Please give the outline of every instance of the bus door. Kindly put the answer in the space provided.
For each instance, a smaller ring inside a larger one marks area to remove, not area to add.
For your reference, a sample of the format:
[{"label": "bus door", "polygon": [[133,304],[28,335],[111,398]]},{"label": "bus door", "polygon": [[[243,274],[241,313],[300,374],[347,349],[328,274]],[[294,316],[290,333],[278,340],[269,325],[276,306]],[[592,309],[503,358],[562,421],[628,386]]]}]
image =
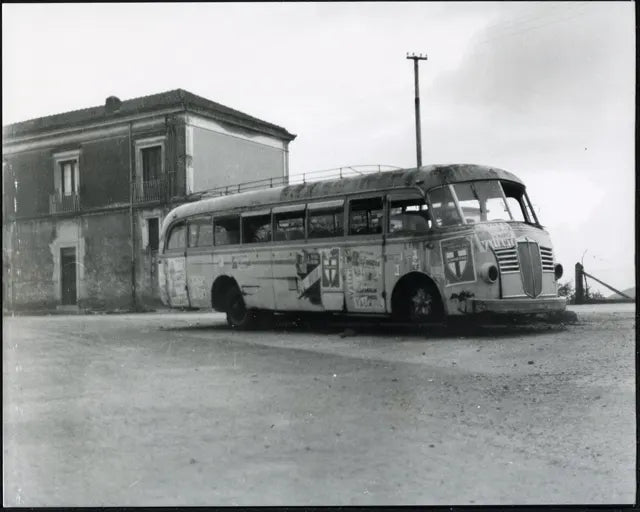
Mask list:
[{"label": "bus door", "polygon": [[308,247],[305,241],[305,203],[294,205],[286,205],[273,208],[274,230],[274,242],[272,248],[273,285],[275,300],[275,309],[283,311],[289,310],[308,311],[323,311],[320,293],[320,265],[321,257],[316,248]]},{"label": "bus door", "polygon": [[387,199],[388,209],[387,232],[385,247],[385,283],[388,311],[391,311],[391,296],[396,283],[403,276],[412,271],[425,272],[424,263],[424,237],[431,228],[431,222],[428,212],[428,208],[422,195],[414,190],[400,190],[388,194]]},{"label": "bus door", "polygon": [[310,243],[313,240],[321,241],[316,236],[325,237],[319,250],[321,262],[321,275],[319,280],[322,305],[325,311],[342,311],[345,307],[344,280],[344,256],[345,252],[344,213],[344,199],[323,202],[308,205],[309,230],[308,234]]},{"label": "bus door", "polygon": [[188,221],[188,231],[186,255],[186,279],[190,307],[207,308],[211,307],[211,284],[213,280],[213,221],[210,215],[191,217]]},{"label": "bus door", "polygon": [[274,309],[274,301],[272,265],[272,232],[271,209],[249,211],[241,214],[241,234],[242,242],[241,251],[232,255],[231,265],[233,273],[237,280],[244,298],[245,303],[248,308],[266,309]]},{"label": "bus door", "polygon": [[163,264],[164,264],[164,273],[166,277],[166,288],[170,306],[173,307],[189,307],[189,301],[186,276],[186,222],[181,222],[174,225],[169,232],[165,248]]},{"label": "bus door", "polygon": [[349,312],[376,313],[384,313],[386,309],[384,294],[384,276],[385,270],[383,262],[384,258],[383,239],[384,217],[383,196],[374,196],[350,198],[348,206],[348,237],[345,244],[343,257],[344,263],[344,286],[346,307]]}]

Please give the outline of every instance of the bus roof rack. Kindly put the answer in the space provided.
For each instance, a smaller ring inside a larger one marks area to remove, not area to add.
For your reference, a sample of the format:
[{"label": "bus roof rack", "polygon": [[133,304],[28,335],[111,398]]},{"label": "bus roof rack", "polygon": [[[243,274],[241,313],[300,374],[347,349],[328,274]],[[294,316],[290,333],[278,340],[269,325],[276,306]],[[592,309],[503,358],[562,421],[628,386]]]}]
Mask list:
[{"label": "bus roof rack", "polygon": [[400,167],[391,165],[375,164],[367,165],[356,165],[299,173],[287,176],[279,176],[212,188],[190,194],[189,198],[194,200],[212,197],[227,195],[254,190],[333,179],[340,179],[353,177],[363,175],[403,169]]}]

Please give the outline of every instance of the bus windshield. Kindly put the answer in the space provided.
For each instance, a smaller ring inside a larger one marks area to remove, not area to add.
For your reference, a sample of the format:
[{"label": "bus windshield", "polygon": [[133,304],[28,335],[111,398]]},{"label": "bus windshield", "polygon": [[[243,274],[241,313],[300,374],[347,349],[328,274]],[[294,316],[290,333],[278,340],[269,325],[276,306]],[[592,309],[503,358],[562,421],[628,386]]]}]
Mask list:
[{"label": "bus windshield", "polygon": [[[523,187],[518,184],[493,180],[482,180],[484,181],[464,182],[438,188],[429,193],[436,224],[440,226],[447,226],[463,224],[471,224],[483,222],[502,221],[506,222],[513,221],[537,224],[537,220],[532,211]],[[452,192],[453,192],[461,210],[457,210]]]},{"label": "bus windshield", "polygon": [[506,221],[513,220],[510,215],[501,189],[498,181],[479,181],[479,182],[456,183],[453,187],[466,223],[475,223],[487,221]]}]

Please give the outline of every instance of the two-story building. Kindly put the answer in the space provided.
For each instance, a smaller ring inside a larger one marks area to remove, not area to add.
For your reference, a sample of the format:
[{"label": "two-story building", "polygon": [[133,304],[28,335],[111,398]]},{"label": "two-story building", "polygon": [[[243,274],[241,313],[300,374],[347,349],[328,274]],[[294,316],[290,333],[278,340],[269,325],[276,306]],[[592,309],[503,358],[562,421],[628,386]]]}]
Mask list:
[{"label": "two-story building", "polygon": [[217,187],[266,178],[288,176],[288,145],[296,137],[285,129],[185,91],[178,90],[122,101],[111,95],[103,105],[3,126],[3,255],[5,304],[14,309],[53,309],[57,308],[118,309],[140,308],[158,303],[156,256],[161,222],[170,209],[193,198],[199,192]]}]

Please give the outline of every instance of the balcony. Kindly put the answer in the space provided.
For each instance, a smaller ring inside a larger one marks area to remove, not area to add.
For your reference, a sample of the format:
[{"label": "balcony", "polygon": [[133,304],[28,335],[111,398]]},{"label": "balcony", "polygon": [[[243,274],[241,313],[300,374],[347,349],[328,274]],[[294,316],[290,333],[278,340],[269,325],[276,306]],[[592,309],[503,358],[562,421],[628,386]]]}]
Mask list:
[{"label": "balcony", "polygon": [[134,183],[134,202],[153,202],[164,201],[167,197],[169,186],[169,180],[165,178],[158,178],[160,179],[148,180]]},{"label": "balcony", "polygon": [[68,195],[63,195],[59,192],[49,195],[49,212],[52,214],[58,214],[63,213],[76,212],[80,210],[79,194],[75,193]]}]

